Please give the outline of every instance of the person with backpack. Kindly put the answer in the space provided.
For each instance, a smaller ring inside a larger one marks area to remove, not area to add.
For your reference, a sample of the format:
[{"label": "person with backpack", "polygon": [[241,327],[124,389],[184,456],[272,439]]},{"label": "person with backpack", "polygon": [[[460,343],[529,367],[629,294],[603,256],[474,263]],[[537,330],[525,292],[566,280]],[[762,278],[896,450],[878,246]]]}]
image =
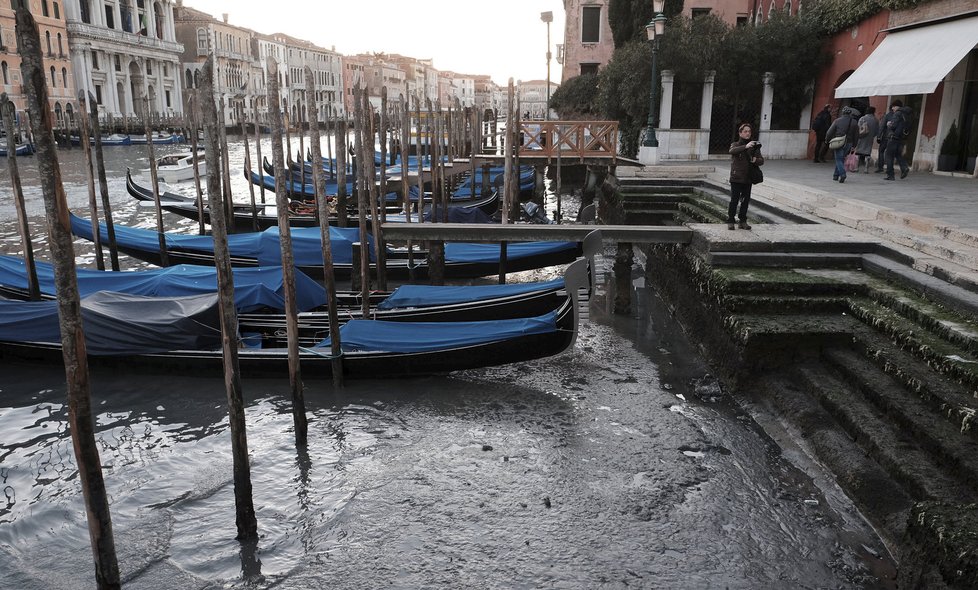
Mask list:
[{"label": "person with backpack", "polygon": [[903,105],[902,101],[898,100],[894,100],[890,105],[889,109],[880,122],[879,132],[876,139],[878,146],[878,152],[876,172],[880,173],[884,171],[885,155],[887,144],[887,131],[889,122],[896,116],[896,114]]},{"label": "person with backpack", "polygon": [[875,118],[876,107],[869,106],[865,114],[858,121],[858,140],[855,147],[855,152],[859,158],[859,168],[862,169],[865,163],[864,173],[869,173],[870,162],[875,140],[879,132],[879,121]]},{"label": "person with backpack", "polygon": [[909,167],[903,155],[903,148],[906,140],[912,130],[911,126],[912,120],[912,109],[907,106],[902,106],[898,110],[887,124],[887,140],[885,156],[886,160],[886,175],[883,180],[895,180],[894,173],[894,159],[898,163],[901,170],[900,178],[905,179],[909,172]]},{"label": "person with backpack", "polygon": [[[829,148],[835,150],[835,169],[832,180],[844,183],[846,179],[846,172],[844,164],[844,160],[858,140],[858,124],[859,112],[850,107],[843,107],[842,115],[833,122],[826,133]],[[832,145],[838,141],[838,146]]]},{"label": "person with backpack", "polygon": [[811,127],[815,134],[816,141],[815,142],[814,156],[813,161],[816,163],[824,162],[826,149],[825,142],[826,133],[831,123],[831,105],[827,103],[814,119]]}]

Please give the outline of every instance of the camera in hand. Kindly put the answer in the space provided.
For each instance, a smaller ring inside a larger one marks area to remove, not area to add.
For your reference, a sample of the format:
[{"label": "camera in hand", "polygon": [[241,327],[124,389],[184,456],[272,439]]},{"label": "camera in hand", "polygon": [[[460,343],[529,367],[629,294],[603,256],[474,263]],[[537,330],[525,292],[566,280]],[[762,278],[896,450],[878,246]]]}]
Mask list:
[{"label": "camera in hand", "polygon": [[762,145],[760,142],[755,141],[755,143],[754,147],[759,149],[760,147],[761,149]]}]

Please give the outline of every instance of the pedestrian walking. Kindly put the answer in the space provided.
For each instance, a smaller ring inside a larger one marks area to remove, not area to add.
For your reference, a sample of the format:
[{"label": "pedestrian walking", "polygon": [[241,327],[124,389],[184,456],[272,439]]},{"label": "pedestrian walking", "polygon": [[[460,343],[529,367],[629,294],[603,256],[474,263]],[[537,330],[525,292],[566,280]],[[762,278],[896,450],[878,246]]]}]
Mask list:
[{"label": "pedestrian walking", "polygon": [[909,167],[903,155],[903,150],[906,138],[911,134],[912,109],[906,105],[898,109],[887,125],[887,141],[885,154],[886,162],[886,175],[883,180],[894,180],[894,160],[898,162],[901,172],[900,178],[905,179],[909,172]]},{"label": "pedestrian walking", "polygon": [[859,167],[865,173],[869,173],[872,151],[879,132],[879,122],[875,115],[876,109],[870,105],[867,109],[867,113],[858,120],[858,140],[855,148],[855,152],[859,158]]},{"label": "pedestrian walking", "polygon": [[749,123],[743,123],[738,129],[738,140],[732,143],[729,150],[731,157],[730,182],[731,188],[731,197],[728,209],[727,228],[734,231],[737,218],[741,229],[751,230],[751,226],[747,223],[747,216],[752,186],[752,179],[751,170],[752,166],[763,166],[764,160],[760,152],[761,144],[755,140],[751,140],[752,128]]},{"label": "pedestrian walking", "polygon": [[[840,117],[833,121],[826,134],[828,139],[827,144],[830,148],[835,150],[835,168],[832,180],[844,183],[846,179],[846,170],[844,164],[844,160],[854,147],[858,139],[858,119],[861,113],[851,107],[844,107]],[[841,141],[838,146],[832,145],[841,138]]]},{"label": "pedestrian walking", "polygon": [[822,110],[818,113],[813,122],[811,127],[815,134],[815,145],[813,161],[816,163],[824,162],[826,148],[825,141],[826,133],[831,123],[831,104],[826,104]]},{"label": "pedestrian walking", "polygon": [[885,157],[885,153],[887,145],[887,132],[889,123],[904,104],[898,99],[892,102],[887,112],[880,122],[879,131],[876,142],[879,144],[877,161],[876,172],[880,173],[884,171]]}]

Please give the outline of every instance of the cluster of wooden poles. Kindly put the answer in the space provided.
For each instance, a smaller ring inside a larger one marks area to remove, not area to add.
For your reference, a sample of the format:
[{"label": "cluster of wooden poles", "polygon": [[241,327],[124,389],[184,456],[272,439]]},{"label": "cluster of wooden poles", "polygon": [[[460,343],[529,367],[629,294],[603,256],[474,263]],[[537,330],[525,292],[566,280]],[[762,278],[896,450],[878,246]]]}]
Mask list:
[{"label": "cluster of wooden poles", "polygon": [[[16,10],[16,30],[31,125],[35,132],[39,173],[44,201],[57,294],[71,432],[85,500],[98,589],[121,588],[108,503],[94,431],[90,397],[90,382],[69,215],[54,136],[37,25],[28,8],[22,3]],[[386,289],[381,229],[386,213],[377,201],[386,195],[387,137],[399,130],[402,159],[401,190],[405,214],[411,211],[406,147],[410,145],[411,113],[403,98],[389,110],[385,91],[376,116],[363,90],[357,88],[354,118],[356,164],[354,171],[361,243],[367,243],[367,215],[371,215],[379,285]],[[257,539],[257,524],[253,500],[238,353],[237,314],[233,297],[233,277],[227,242],[227,215],[210,215],[218,282],[225,377],[231,431],[237,538],[248,543]],[[271,140],[276,178],[276,198],[285,290],[288,352],[296,443],[300,451],[307,446],[307,425],[299,363],[298,329],[286,170],[283,151],[283,120],[271,115]],[[474,179],[476,152],[483,139],[480,113],[454,108],[443,115],[439,104],[428,103],[427,147],[434,198],[447,220],[448,186],[445,160],[459,156],[464,145],[470,146]],[[212,212],[232,211],[226,132],[214,98],[213,56],[204,64],[200,97],[190,112],[192,149],[197,153],[197,108],[201,113],[206,139],[208,209]],[[82,145],[88,162],[88,188],[93,227],[98,228],[98,203],[92,169],[96,169],[113,270],[120,270],[97,116],[89,113],[95,97],[79,94]],[[313,176],[322,242],[325,280],[329,301],[335,301],[327,201],[325,194],[317,107],[307,108]],[[24,200],[14,150],[10,150],[8,158],[32,299],[40,298]],[[504,223],[514,218],[518,182],[513,177],[513,110],[510,106],[505,140]],[[340,225],[346,225],[346,121],[335,124],[338,188],[336,199]],[[142,116],[146,133],[162,262],[168,264],[149,116]],[[341,387],[343,376],[337,310],[329,305],[333,385]],[[421,104],[416,101],[419,211],[423,208],[424,182]],[[281,113],[276,62],[270,59],[267,80],[269,113]],[[365,317],[369,303],[369,255],[360,259]],[[3,95],[0,105],[8,137],[13,137],[13,105]],[[429,266],[434,270],[445,257],[442,242],[429,245]],[[106,269],[99,230],[94,232],[97,268]],[[381,139],[381,166],[378,185],[373,153],[377,133]],[[305,68],[307,96],[315,96],[312,70]],[[195,168],[198,207],[203,210],[203,191]],[[257,155],[261,162],[260,131],[256,124]],[[245,136],[246,166],[250,174],[249,142]],[[94,157],[87,139],[89,132],[95,139]],[[254,187],[250,184],[252,207],[256,206]],[[509,95],[512,106],[513,87],[510,81]],[[442,281],[436,272],[432,281]],[[147,104],[142,96],[136,104]]]}]

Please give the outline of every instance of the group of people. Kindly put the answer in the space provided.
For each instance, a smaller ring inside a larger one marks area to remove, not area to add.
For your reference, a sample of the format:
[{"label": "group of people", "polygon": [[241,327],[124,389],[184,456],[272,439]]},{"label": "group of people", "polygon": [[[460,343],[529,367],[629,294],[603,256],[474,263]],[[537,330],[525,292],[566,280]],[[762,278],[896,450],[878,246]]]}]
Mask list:
[{"label": "group of people", "polygon": [[877,119],[875,107],[868,106],[864,115],[853,106],[843,107],[839,117],[832,121],[831,106],[827,103],[814,119],[812,126],[816,139],[813,162],[824,162],[831,141],[835,138],[845,137],[840,146],[834,149],[835,168],[832,179],[844,184],[846,178],[845,158],[850,154],[858,156],[858,169],[864,169],[865,174],[869,172],[874,144],[877,148],[876,173],[885,172],[884,180],[895,180],[894,162],[899,166],[901,179],[909,175],[909,167],[903,155],[904,145],[912,130],[912,109],[895,99],[882,119]]},{"label": "group of people", "polygon": [[[816,135],[814,162],[824,162],[827,151],[833,148],[835,165],[833,180],[844,183],[848,177],[844,159],[851,154],[858,156],[858,169],[869,172],[875,143],[877,150],[876,173],[885,172],[884,180],[895,180],[894,162],[899,165],[901,180],[909,174],[909,167],[903,155],[904,145],[912,129],[912,109],[895,99],[882,119],[877,119],[875,107],[867,106],[865,115],[854,106],[843,107],[838,118],[832,121],[831,106],[827,103],[814,119],[812,127]],[[731,164],[730,175],[731,196],[728,208],[727,229],[751,229],[747,218],[752,186],[761,180],[759,169],[765,161],[760,151],[761,143],[752,139],[753,127],[749,122],[738,126],[738,139],[730,145]]]}]

